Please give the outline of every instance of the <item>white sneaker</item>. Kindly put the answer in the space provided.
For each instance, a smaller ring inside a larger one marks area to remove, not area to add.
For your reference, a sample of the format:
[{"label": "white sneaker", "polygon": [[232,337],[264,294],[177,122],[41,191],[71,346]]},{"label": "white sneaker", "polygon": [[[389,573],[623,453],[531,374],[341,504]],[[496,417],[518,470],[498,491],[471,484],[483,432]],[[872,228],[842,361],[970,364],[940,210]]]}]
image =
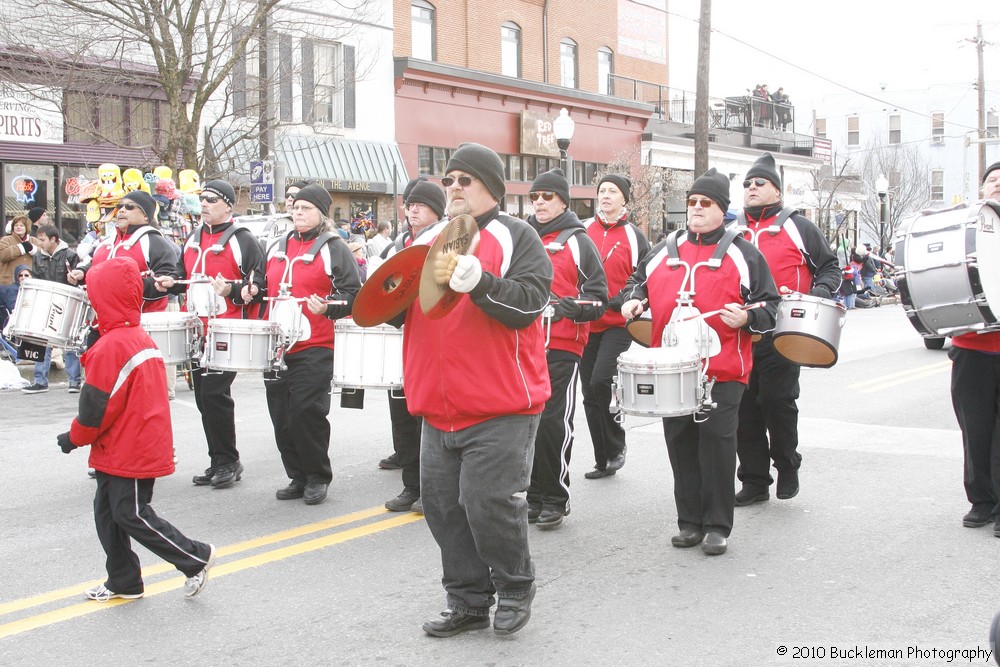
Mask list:
[{"label": "white sneaker", "polygon": [[197,574],[186,579],[184,586],[185,592],[185,596],[189,598],[194,596],[201,592],[207,583],[209,569],[213,566],[216,553],[216,548],[210,544],[210,556],[203,569]]},{"label": "white sneaker", "polygon": [[84,593],[85,597],[91,600],[102,602],[106,602],[114,598],[127,599],[137,599],[143,597],[144,593],[132,594],[124,594],[116,593],[106,588],[103,583],[93,588],[87,589]]}]

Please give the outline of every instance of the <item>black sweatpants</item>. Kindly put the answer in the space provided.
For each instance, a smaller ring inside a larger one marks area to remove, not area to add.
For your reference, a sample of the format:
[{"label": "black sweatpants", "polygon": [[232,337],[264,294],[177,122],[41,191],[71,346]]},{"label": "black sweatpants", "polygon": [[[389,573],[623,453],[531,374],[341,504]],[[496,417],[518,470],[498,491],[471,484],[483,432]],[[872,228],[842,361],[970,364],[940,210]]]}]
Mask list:
[{"label": "black sweatpants", "polygon": [[560,350],[549,350],[547,361],[552,393],[543,410],[536,435],[534,458],[530,485],[527,495],[529,506],[560,511],[566,511],[569,499],[569,467],[574,439],[573,434],[577,386],[579,375],[579,356]]},{"label": "black sweatpants", "polygon": [[130,539],[135,540],[189,577],[196,575],[204,568],[210,556],[210,545],[189,539],[171,524],[157,515],[149,505],[153,496],[154,479],[135,479],[119,477],[97,470],[96,474],[97,486],[94,502],[94,511],[97,534],[107,556],[106,565],[108,577],[104,585],[111,591],[122,594],[140,594],[144,589],[139,558],[132,549]]},{"label": "black sweatpants", "polygon": [[734,477],[736,462],[737,419],[745,385],[738,382],[716,383],[711,396],[718,406],[703,415],[698,415],[699,423],[691,416],[663,418],[665,438],[674,481],[674,494],[678,517],[678,526],[682,529],[689,528],[704,532],[717,532],[728,538],[733,528],[735,498]]},{"label": "black sweatpants", "polygon": [[800,367],[781,356],[774,348],[770,334],[753,345],[753,366],[739,411],[738,447],[739,465],[736,476],[744,483],[765,491],[774,480],[770,473],[771,460],[778,472],[799,469],[802,457],[798,450],[798,433],[797,428]]},{"label": "black sweatpants", "polygon": [[974,509],[990,511],[995,518],[1000,519],[1000,356],[967,349],[953,347],[948,354],[953,361],[951,388],[953,406],[962,434],[964,454],[964,483],[967,497]]},{"label": "black sweatpants", "polygon": [[389,407],[392,430],[393,447],[402,470],[402,480],[405,488],[410,489],[419,494],[420,490],[420,443],[422,423],[422,419],[409,413],[403,390],[389,390]]},{"label": "black sweatpants", "polygon": [[624,427],[615,420],[610,408],[613,400],[612,391],[613,378],[617,375],[617,360],[619,355],[630,347],[632,340],[625,327],[616,327],[597,333],[591,333],[580,362],[580,376],[582,384],[583,404],[593,444],[596,469],[606,470],[608,460],[615,458],[624,450],[626,443]]},{"label": "black sweatpants", "polygon": [[309,347],[284,357],[288,370],[264,373],[264,380],[267,402],[278,450],[287,475],[290,479],[304,482],[329,484],[332,480],[332,470],[329,455],[331,429],[328,417],[331,405],[331,386],[333,374],[333,349],[324,347]]},{"label": "black sweatpants", "polygon": [[239,453],[236,446],[235,411],[235,403],[231,393],[231,386],[237,374],[232,371],[219,371],[195,366],[191,372],[196,404],[201,416],[203,427],[207,441],[211,467],[215,468],[239,461]]}]

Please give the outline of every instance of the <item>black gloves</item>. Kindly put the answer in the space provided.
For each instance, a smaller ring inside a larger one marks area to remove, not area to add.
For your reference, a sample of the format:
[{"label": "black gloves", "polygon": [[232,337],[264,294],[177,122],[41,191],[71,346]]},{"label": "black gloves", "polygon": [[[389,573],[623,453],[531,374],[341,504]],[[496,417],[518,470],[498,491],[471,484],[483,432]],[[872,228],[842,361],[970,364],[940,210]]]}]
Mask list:
[{"label": "black gloves", "polygon": [[57,435],[57,444],[64,453],[69,454],[76,448],[71,441],[69,432],[65,432]]},{"label": "black gloves", "polygon": [[609,300],[607,309],[616,312],[620,312],[623,305],[627,298],[620,294],[613,297]]},{"label": "black gloves", "polygon": [[25,254],[29,254],[32,250],[32,243],[29,241],[25,241],[21,243]]},{"label": "black gloves", "polygon": [[831,292],[825,287],[817,285],[810,290],[809,295],[812,296],[827,299],[833,299]]},{"label": "black gloves", "polygon": [[[576,297],[563,297],[556,301],[553,305],[557,319],[565,318],[575,320],[583,315],[583,307],[575,302]],[[558,321],[555,317],[552,321]]]}]

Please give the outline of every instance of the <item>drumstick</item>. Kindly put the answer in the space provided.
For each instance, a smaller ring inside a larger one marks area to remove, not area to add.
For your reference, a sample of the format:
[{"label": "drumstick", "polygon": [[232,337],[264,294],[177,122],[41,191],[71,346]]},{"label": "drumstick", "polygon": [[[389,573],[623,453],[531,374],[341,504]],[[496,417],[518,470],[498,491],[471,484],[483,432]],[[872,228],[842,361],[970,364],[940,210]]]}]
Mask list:
[{"label": "drumstick", "polygon": [[[705,313],[680,319],[674,322],[684,322],[694,320],[707,318],[721,313],[727,310],[725,308]],[[746,304],[738,307],[740,310],[747,311],[760,308],[766,305],[766,302],[759,302],[751,304]]]},{"label": "drumstick", "polygon": [[[297,298],[288,296],[279,296],[275,297],[264,297],[264,301],[284,301],[303,302],[309,300],[310,297],[301,297]],[[324,299],[324,302],[331,305],[347,305],[347,300]]]}]

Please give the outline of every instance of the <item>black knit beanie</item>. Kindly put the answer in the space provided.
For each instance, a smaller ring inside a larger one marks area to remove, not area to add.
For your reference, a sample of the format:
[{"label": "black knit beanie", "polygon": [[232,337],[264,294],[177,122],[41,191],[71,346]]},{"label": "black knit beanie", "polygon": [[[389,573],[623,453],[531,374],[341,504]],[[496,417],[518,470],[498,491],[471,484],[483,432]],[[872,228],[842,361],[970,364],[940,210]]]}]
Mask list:
[{"label": "black knit beanie", "polygon": [[236,202],[236,194],[234,188],[227,182],[219,179],[215,179],[209,181],[202,186],[202,194],[206,194],[215,195],[221,198],[232,208]]},{"label": "black knit beanie", "polygon": [[305,201],[314,205],[319,209],[323,216],[328,216],[330,208],[332,205],[332,198],[326,189],[317,184],[310,184],[300,189],[294,196],[293,202]]},{"label": "black knit beanie", "polygon": [[992,171],[1000,169],[1000,160],[990,165],[985,171],[983,177],[983,183],[985,183],[986,179]]},{"label": "black knit beanie", "polygon": [[286,190],[289,188],[293,188],[301,189],[305,187],[311,183],[307,180],[297,180],[287,186]]},{"label": "black knit beanie", "polygon": [[708,197],[716,203],[724,213],[728,210],[730,203],[730,179],[725,175],[720,173],[713,167],[695,180],[688,193],[689,195],[698,194]]},{"label": "black knit beanie", "polygon": [[141,190],[135,190],[123,196],[121,201],[131,201],[138,205],[143,211],[149,224],[154,225],[157,223],[157,203],[149,193]]},{"label": "black knit beanie", "polygon": [[485,146],[474,143],[463,143],[452,154],[446,166],[446,173],[456,170],[462,171],[479,179],[497,202],[504,202],[505,194],[505,171],[504,164],[497,153]]},{"label": "black knit beanie", "polygon": [[415,184],[405,201],[406,205],[413,203],[422,203],[430,207],[435,213],[439,219],[443,218],[446,204],[446,200],[444,192],[440,186],[425,180]]},{"label": "black knit beanie", "polygon": [[624,196],[624,202],[627,204],[630,200],[630,196],[631,182],[627,176],[615,174],[607,174],[601,178],[597,186],[599,190],[601,184],[605,182],[609,182],[613,184],[621,191]]},{"label": "black knit beanie", "polygon": [[532,184],[530,192],[552,191],[568,206],[570,204],[569,183],[562,169],[555,168],[538,175]]},{"label": "black knit beanie", "polygon": [[406,202],[411,192],[416,185],[421,182],[426,182],[429,180],[425,177],[421,176],[410,180],[405,187],[402,193],[404,203]]},{"label": "black knit beanie", "polygon": [[44,208],[39,207],[35,207],[28,210],[27,214],[32,223],[36,223],[46,212]]},{"label": "black knit beanie", "polygon": [[756,160],[748,171],[745,177],[746,180],[756,177],[761,177],[771,182],[780,192],[782,188],[780,175],[777,170],[775,161],[773,157],[770,153],[766,152]]}]

